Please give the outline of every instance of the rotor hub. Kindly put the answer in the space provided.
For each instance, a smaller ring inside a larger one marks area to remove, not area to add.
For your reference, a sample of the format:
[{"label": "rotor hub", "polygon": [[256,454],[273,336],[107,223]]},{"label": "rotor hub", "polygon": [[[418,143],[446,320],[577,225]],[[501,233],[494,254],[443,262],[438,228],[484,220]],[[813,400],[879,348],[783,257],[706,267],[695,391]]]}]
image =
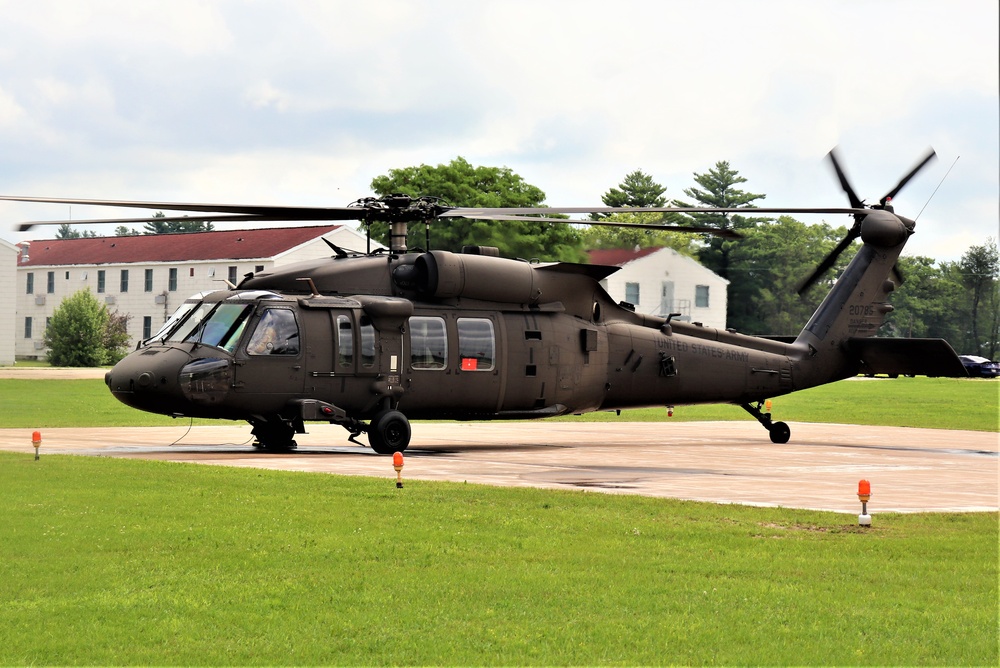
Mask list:
[{"label": "rotor hub", "polygon": [[885,210],[875,210],[867,214],[861,224],[861,237],[864,242],[878,247],[893,247],[905,241],[909,234],[909,230],[899,217]]}]

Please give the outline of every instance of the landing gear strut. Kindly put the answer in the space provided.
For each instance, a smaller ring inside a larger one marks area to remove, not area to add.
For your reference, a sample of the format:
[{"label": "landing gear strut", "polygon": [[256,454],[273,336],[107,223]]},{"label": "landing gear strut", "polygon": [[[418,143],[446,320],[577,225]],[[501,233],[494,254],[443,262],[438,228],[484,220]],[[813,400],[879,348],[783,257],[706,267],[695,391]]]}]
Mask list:
[{"label": "landing gear strut", "polygon": [[741,404],[741,407],[749,413],[768,430],[771,442],[778,444],[783,444],[788,442],[790,438],[790,429],[786,423],[782,422],[772,422],[770,413],[765,413],[761,410],[764,404],[764,401],[758,401],[755,407],[748,403]]}]

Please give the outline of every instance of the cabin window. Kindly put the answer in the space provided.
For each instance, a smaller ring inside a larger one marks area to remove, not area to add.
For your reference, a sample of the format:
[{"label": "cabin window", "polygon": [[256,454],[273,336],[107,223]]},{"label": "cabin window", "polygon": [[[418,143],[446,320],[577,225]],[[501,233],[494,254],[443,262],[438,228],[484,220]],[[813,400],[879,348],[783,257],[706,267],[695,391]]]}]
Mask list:
[{"label": "cabin window", "polygon": [[709,308],[709,286],[705,285],[697,285],[695,288],[695,306],[699,308]]},{"label": "cabin window", "polygon": [[462,371],[489,371],[494,369],[495,357],[495,338],[492,320],[482,318],[458,318],[457,323],[460,366]]},{"label": "cabin window", "polygon": [[363,367],[369,368],[374,366],[375,362],[375,329],[369,317],[362,315],[359,328],[360,338],[360,347],[361,363]]},{"label": "cabin window", "polygon": [[251,355],[298,355],[300,348],[299,332],[293,311],[286,309],[270,308],[264,311],[247,345],[247,353]]},{"label": "cabin window", "polygon": [[348,315],[339,315],[337,318],[337,339],[338,363],[340,367],[349,368],[353,366],[354,360],[354,334],[353,325]]},{"label": "cabin window", "polygon": [[640,300],[640,284],[636,282],[627,282],[625,285],[625,301],[634,305],[638,305]]},{"label": "cabin window", "polygon": [[446,367],[447,355],[447,342],[445,322],[443,318],[433,317],[414,316],[409,319],[409,326],[411,365],[413,369],[430,370],[441,370]]}]

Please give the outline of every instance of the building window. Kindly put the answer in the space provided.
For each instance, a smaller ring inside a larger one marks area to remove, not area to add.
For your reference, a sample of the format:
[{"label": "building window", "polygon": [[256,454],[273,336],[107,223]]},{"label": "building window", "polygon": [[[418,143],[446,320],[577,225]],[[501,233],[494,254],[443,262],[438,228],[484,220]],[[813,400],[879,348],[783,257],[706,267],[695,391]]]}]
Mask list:
[{"label": "building window", "polygon": [[34,276],[32,272],[28,272],[26,275],[26,294],[33,294],[34,290]]},{"label": "building window", "polygon": [[189,270],[189,277],[194,277],[194,273],[195,273],[194,267],[190,267]]},{"label": "building window", "polygon": [[255,265],[255,273],[258,273],[264,271],[264,265]]},{"label": "building window", "polygon": [[142,339],[146,340],[150,338],[152,334],[151,328],[152,328],[152,316],[144,316],[142,326]]},{"label": "building window", "polygon": [[445,322],[443,318],[415,316],[409,319],[410,349],[411,365],[413,369],[428,370],[441,370],[446,367],[447,359],[447,342]]},{"label": "building window", "polygon": [[97,293],[105,293],[106,277],[106,270],[98,270],[97,279]]},{"label": "building window", "polygon": [[236,285],[237,283],[237,266],[228,266],[228,279],[231,284]]},{"label": "building window", "polygon": [[460,366],[462,371],[488,371],[494,368],[495,339],[492,320],[483,318],[458,318],[457,323]]},{"label": "building window", "polygon": [[120,273],[120,292],[124,293],[128,292],[129,270],[123,269]]},{"label": "building window", "polygon": [[695,289],[695,306],[701,308],[708,308],[710,303],[709,298],[709,286],[703,285],[697,285]]},{"label": "building window", "polygon": [[47,274],[47,293],[51,294],[54,293],[55,284],[54,271],[48,271]]},{"label": "building window", "polygon": [[153,269],[145,269],[144,276],[144,292],[153,292]]},{"label": "building window", "polygon": [[28,316],[29,317],[25,317],[24,324],[24,338],[28,339],[32,339],[32,317]]},{"label": "building window", "polygon": [[177,291],[178,272],[177,268],[169,268],[168,275],[168,291]]},{"label": "building window", "polygon": [[638,305],[640,298],[640,283],[628,282],[625,285],[625,301],[634,305]]},{"label": "building window", "polygon": [[65,279],[68,280],[69,280],[70,276],[70,272],[68,271],[66,271],[65,274]]}]

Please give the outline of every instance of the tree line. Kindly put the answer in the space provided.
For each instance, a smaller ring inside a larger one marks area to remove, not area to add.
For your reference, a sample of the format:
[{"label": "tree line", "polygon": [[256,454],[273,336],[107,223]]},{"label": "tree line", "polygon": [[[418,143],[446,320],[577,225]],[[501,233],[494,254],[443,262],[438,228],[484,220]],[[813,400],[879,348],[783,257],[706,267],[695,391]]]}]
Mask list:
[{"label": "tree line", "polygon": [[[430,248],[458,251],[465,245],[497,246],[503,256],[575,262],[586,262],[585,249],[670,247],[692,257],[728,281],[727,326],[743,333],[762,335],[797,334],[853,255],[845,252],[824,278],[799,297],[797,287],[847,233],[847,227],[822,222],[808,225],[789,216],[771,217],[754,215],[754,209],[767,195],[742,189],[747,180],[726,161],[719,161],[705,172],[693,172],[694,185],[683,190],[684,198],[667,199],[665,187],[637,168],[601,196],[605,206],[647,208],[669,206],[687,207],[746,208],[746,215],[655,213],[596,215],[592,218],[671,225],[698,225],[739,231],[743,238],[735,240],[665,231],[578,225],[560,225],[541,222],[450,219],[430,227]],[[1000,262],[995,238],[970,247],[958,262],[939,262],[923,256],[900,257],[898,271],[903,280],[891,299],[894,306],[879,334],[883,336],[945,338],[959,351],[995,359],[1000,345]],[[546,193],[506,167],[475,166],[459,156],[447,164],[414,166],[392,170],[371,180],[371,190],[379,196],[397,193],[438,197],[453,207],[544,207]],[[148,222],[142,232],[119,226],[116,235],[212,231],[211,223],[192,221]],[[408,247],[420,249],[427,244],[424,227],[416,224],[409,229]],[[388,244],[388,226],[374,222],[369,231],[380,242]],[[62,225],[56,238],[95,236]]]}]

